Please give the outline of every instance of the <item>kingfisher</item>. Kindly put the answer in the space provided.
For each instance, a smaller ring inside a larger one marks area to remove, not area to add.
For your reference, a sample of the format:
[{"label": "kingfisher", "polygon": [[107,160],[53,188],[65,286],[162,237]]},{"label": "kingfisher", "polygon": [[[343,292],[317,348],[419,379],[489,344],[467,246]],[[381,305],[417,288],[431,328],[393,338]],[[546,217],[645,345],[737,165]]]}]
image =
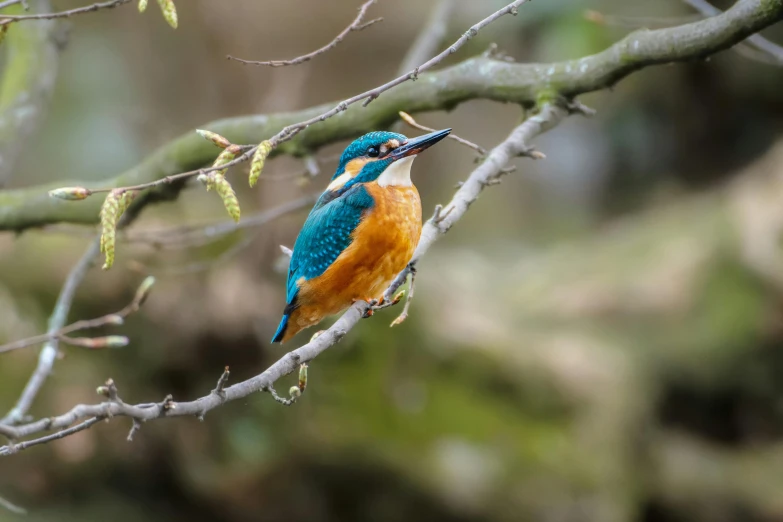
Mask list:
[{"label": "kingfisher", "polygon": [[342,311],[358,300],[379,304],[383,302],[383,294],[397,274],[407,266],[419,241],[422,228],[421,204],[419,194],[411,179],[411,167],[416,155],[443,139],[452,129],[445,129],[414,138],[387,131],[370,132],[352,142],[342,153],[337,169],[326,189],[314,205],[295,242],[288,271],[286,304],[281,322],[271,342],[285,342],[303,329],[318,323],[325,317]]}]

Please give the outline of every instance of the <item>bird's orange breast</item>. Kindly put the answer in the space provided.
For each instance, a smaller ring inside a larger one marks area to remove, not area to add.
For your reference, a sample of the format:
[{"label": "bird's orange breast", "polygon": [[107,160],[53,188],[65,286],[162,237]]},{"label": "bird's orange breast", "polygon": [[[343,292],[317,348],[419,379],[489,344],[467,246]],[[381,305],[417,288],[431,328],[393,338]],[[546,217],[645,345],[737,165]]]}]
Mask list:
[{"label": "bird's orange breast", "polygon": [[323,274],[308,281],[302,281],[297,299],[299,306],[292,319],[302,328],[319,322],[323,317],[337,313],[351,305],[355,300],[380,298],[393,279],[409,262],[418,243],[422,229],[421,204],[417,189],[413,186],[392,186],[382,187],[375,183],[369,183],[365,186],[376,204],[366,212],[352,236],[352,242]]}]

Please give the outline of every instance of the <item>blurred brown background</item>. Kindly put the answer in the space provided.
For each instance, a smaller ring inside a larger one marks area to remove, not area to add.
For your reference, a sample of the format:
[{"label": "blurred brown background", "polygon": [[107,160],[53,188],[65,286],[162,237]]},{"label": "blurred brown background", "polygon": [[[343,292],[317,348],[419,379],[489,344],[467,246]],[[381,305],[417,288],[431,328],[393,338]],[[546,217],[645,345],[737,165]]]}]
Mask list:
[{"label": "blurred brown background", "polygon": [[[517,172],[483,194],[467,215],[422,262],[410,320],[395,330],[387,327],[397,311],[378,313],[313,363],[307,393],[293,408],[282,407],[263,394],[223,406],[205,418],[149,422],[128,444],[128,419],[116,419],[64,440],[0,460],[0,495],[29,508],[28,521],[148,520],[384,521],[783,521],[783,341],[780,233],[783,226],[783,69],[749,60],[729,50],[705,62],[645,69],[610,90],[583,97],[599,113],[591,119],[575,117],[536,141],[546,161],[519,160]],[[392,78],[434,2],[382,0],[370,13],[385,21],[348,38],[335,50],[298,67],[267,69],[226,61],[226,54],[259,60],[289,58],[321,46],[351,22],[358,0],[178,0],[180,29],[170,30],[153,4],[140,16],[134,6],[72,18],[48,119],[27,145],[9,187],[73,178],[99,181],[133,166],[161,144],[219,117],[299,109],[351,95]],[[307,212],[303,211],[205,246],[176,250],[120,243],[116,265],[109,273],[93,270],[80,288],[70,318],[90,318],[122,308],[147,272],[159,280],[144,310],[110,332],[130,335],[132,345],[120,350],[90,351],[67,347],[32,411],[38,417],[62,412],[79,402],[96,402],[95,387],[112,376],[127,402],[194,398],[208,393],[226,364],[234,382],[257,374],[283,353],[269,343],[284,303],[278,244],[291,245]],[[681,17],[692,13],[679,1],[538,0],[489,27],[451,59],[452,63],[484,51],[493,41],[519,61],[551,61],[598,52],[631,30],[585,21],[584,9],[630,16]],[[0,343],[42,332],[64,278],[85,248],[91,228],[0,234]],[[417,120],[492,147],[520,120],[517,106],[471,101],[448,113],[418,115]],[[448,141],[419,158],[413,171],[426,209],[447,200],[473,167],[473,152]],[[134,231],[226,219],[220,200],[194,185],[175,202],[147,209]],[[329,159],[316,179],[265,181],[253,191],[236,182],[244,216],[325,187],[335,162]],[[37,347],[0,355],[0,407],[11,408],[35,364]],[[447,41],[506,2],[457,0]],[[303,170],[299,160],[279,158],[264,171],[280,175]],[[318,153],[327,159],[345,146],[343,142]],[[783,42],[783,29],[776,27],[764,34]],[[80,5],[69,0],[55,3],[58,10]],[[18,518],[0,509],[0,521]]]}]

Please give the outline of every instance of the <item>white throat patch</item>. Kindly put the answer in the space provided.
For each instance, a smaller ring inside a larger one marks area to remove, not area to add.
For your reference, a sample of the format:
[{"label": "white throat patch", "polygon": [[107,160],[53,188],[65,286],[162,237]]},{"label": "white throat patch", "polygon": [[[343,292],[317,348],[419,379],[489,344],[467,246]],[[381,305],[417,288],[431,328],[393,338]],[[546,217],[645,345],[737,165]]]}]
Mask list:
[{"label": "white throat patch", "polygon": [[416,156],[414,155],[396,161],[386,168],[382,174],[378,177],[377,182],[380,187],[394,186],[412,186],[412,182],[410,176],[412,163]]}]

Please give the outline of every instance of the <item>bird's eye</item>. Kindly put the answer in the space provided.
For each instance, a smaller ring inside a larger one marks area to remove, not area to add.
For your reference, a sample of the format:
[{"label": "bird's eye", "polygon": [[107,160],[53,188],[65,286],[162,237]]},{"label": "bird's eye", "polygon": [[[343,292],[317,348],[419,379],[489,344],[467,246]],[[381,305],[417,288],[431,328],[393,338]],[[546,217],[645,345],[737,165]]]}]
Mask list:
[{"label": "bird's eye", "polygon": [[367,155],[370,157],[378,157],[380,153],[378,148],[374,146],[370,146],[367,151]]}]

